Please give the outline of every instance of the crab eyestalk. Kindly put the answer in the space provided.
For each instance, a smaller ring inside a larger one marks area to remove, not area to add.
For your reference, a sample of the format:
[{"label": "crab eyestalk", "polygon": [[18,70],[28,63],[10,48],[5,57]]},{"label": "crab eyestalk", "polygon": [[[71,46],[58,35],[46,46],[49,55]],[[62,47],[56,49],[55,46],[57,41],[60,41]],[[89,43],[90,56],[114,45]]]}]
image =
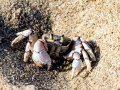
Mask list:
[{"label": "crab eyestalk", "polygon": [[64,35],[62,35],[60,39],[60,43],[63,43],[64,41]]},{"label": "crab eyestalk", "polygon": [[75,51],[71,51],[70,54],[71,54],[73,58],[72,67],[71,79],[73,79],[75,72],[76,70],[76,75],[81,71],[82,65],[82,60],[80,58],[80,54],[79,53]]},{"label": "crab eyestalk", "polygon": [[43,34],[42,37],[42,39],[46,41],[47,42],[54,42],[53,38],[53,34]]},{"label": "crab eyestalk", "polygon": [[53,40],[53,34],[50,34],[50,38],[48,39]]}]

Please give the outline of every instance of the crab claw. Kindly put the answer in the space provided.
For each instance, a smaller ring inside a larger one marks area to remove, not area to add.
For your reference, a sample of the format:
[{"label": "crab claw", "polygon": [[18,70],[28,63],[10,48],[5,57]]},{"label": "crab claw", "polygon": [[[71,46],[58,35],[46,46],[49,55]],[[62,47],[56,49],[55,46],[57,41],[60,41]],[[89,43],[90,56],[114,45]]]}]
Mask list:
[{"label": "crab claw", "polygon": [[36,43],[34,45],[34,49],[33,47],[34,52],[33,53],[32,58],[34,62],[37,66],[42,67],[43,65],[47,65],[48,66],[47,69],[49,70],[51,66],[51,59],[47,52],[47,45],[45,41],[41,39],[38,39]]},{"label": "crab claw", "polygon": [[64,41],[64,36],[63,34],[60,38],[60,43],[63,43]]},{"label": "crab claw", "polygon": [[19,32],[15,34],[19,37],[16,37],[11,43],[12,48],[14,45],[15,44],[22,40],[23,39],[27,37],[33,33],[35,33],[35,31],[31,29],[26,30],[21,32]]},{"label": "crab claw", "polygon": [[76,70],[76,75],[81,71],[82,65],[82,60],[80,58],[80,54],[77,52],[73,52],[72,55],[73,53],[73,57],[74,59],[72,63],[72,74],[71,78],[73,79],[75,72]]}]

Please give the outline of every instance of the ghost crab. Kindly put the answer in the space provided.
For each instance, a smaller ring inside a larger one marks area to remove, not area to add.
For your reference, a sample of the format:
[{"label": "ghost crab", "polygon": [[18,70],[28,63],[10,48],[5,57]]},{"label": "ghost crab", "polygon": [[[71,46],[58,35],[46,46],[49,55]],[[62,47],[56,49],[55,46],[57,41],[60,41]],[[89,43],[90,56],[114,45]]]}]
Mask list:
[{"label": "ghost crab", "polygon": [[[71,78],[75,77],[74,76],[75,71],[76,69],[78,74],[79,73],[81,69],[82,65],[82,56],[85,61],[87,66],[87,72],[90,72],[91,70],[91,61],[96,61],[96,59],[92,51],[92,50],[88,44],[83,38],[79,37],[78,36],[67,42],[69,44],[64,45],[64,35],[60,36],[58,36],[51,34],[44,34],[42,35],[42,39],[38,39],[37,32],[35,30],[30,29],[23,31],[16,34],[19,37],[16,37],[11,43],[11,45],[12,47],[21,40],[29,36],[29,40],[26,46],[25,52],[24,55],[24,62],[27,62],[28,60],[29,55],[29,51],[31,51],[33,52],[32,57],[33,60],[36,65],[40,67],[43,67],[43,65],[47,65],[48,66],[47,69],[49,70],[51,67],[51,60],[50,56],[55,56],[59,57],[60,54],[62,54],[64,59],[68,59],[67,60],[71,59],[73,60],[72,65],[72,73]],[[64,53],[67,53],[65,56]]]}]

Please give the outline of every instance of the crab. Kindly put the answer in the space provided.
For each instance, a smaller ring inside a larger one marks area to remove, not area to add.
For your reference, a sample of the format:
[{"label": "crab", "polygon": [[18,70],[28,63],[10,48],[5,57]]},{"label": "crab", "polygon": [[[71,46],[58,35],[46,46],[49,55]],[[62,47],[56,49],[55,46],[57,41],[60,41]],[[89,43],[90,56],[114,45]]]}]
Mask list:
[{"label": "crab", "polygon": [[75,77],[74,76],[74,72],[76,69],[78,75],[79,71],[80,72],[82,65],[82,56],[83,58],[84,59],[87,66],[87,73],[89,73],[90,72],[92,67],[91,68],[91,63],[92,61],[96,61],[95,55],[94,54],[92,50],[86,41],[81,37],[78,36],[72,39],[73,44],[72,42],[72,44],[71,51],[65,56],[63,56],[64,58],[68,60],[71,59],[73,60],[72,65],[72,73],[71,78]]},{"label": "crab", "polygon": [[50,70],[51,66],[51,57],[60,57],[61,54],[63,56],[61,57],[67,60],[73,60],[72,65],[72,69],[71,78],[75,77],[74,76],[75,71],[77,71],[77,75],[81,70],[82,66],[82,56],[87,66],[87,72],[90,72],[92,67],[91,68],[91,63],[92,61],[96,61],[95,55],[94,54],[88,43],[81,37],[78,36],[72,39],[73,40],[68,40],[68,38],[65,42],[65,38],[64,35],[60,36],[52,34],[43,34],[41,39],[38,39],[38,36],[36,31],[31,29],[30,29],[19,32],[15,35],[19,36],[15,38],[11,43],[12,48],[16,43],[17,43],[23,39],[29,36],[29,40],[26,46],[24,56],[24,62],[27,62],[29,57],[29,54],[30,50],[33,54],[32,53],[32,58],[37,67],[44,67],[42,66],[47,65],[47,70]]}]

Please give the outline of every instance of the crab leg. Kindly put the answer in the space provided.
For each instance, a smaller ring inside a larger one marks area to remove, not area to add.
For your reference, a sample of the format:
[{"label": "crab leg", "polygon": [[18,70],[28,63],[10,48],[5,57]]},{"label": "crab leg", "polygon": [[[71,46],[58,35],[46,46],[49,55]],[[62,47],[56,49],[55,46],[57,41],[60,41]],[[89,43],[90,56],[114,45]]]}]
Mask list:
[{"label": "crab leg", "polygon": [[73,50],[65,56],[63,56],[65,59],[70,60],[68,59],[73,59],[73,53],[76,51],[74,50]]},{"label": "crab leg", "polygon": [[90,61],[88,56],[86,52],[84,51],[86,50],[82,50],[83,57],[87,66],[87,71],[90,72],[91,70],[91,61]]},{"label": "crab leg", "polygon": [[56,49],[56,56],[59,57],[59,55],[61,48],[59,45]]},{"label": "crab leg", "polygon": [[72,73],[71,79],[73,79],[75,70],[75,67],[72,67],[72,71],[71,75]]},{"label": "crab leg", "polygon": [[12,48],[16,42],[17,43],[21,40],[27,37],[32,33],[35,31],[33,30],[29,29],[21,32],[19,32],[15,34],[19,37],[16,37],[11,43]]},{"label": "crab leg", "polygon": [[82,42],[82,44],[86,52],[89,54],[90,58],[94,61],[96,61],[95,55],[93,54],[92,50],[85,40],[82,38],[80,38]]},{"label": "crab leg", "polygon": [[26,46],[25,52],[24,55],[24,62],[27,62],[29,57],[30,47],[31,49],[30,42],[28,42]]},{"label": "crab leg", "polygon": [[55,48],[54,46],[53,48],[51,44],[47,45],[49,46],[50,52],[49,54],[52,56],[53,53],[54,55]]},{"label": "crab leg", "polygon": [[68,59],[70,57],[74,59],[72,63],[72,68],[71,79],[73,79],[75,71],[76,71],[76,75],[79,73],[82,67],[82,60],[80,58],[80,53],[75,50],[72,50],[67,57]]},{"label": "crab leg", "polygon": [[72,63],[72,77],[71,78],[75,77],[74,76],[74,72],[76,69],[76,75],[79,73],[82,67],[82,60],[80,58],[80,54],[78,52],[74,51],[73,50],[72,55],[74,59]]}]

